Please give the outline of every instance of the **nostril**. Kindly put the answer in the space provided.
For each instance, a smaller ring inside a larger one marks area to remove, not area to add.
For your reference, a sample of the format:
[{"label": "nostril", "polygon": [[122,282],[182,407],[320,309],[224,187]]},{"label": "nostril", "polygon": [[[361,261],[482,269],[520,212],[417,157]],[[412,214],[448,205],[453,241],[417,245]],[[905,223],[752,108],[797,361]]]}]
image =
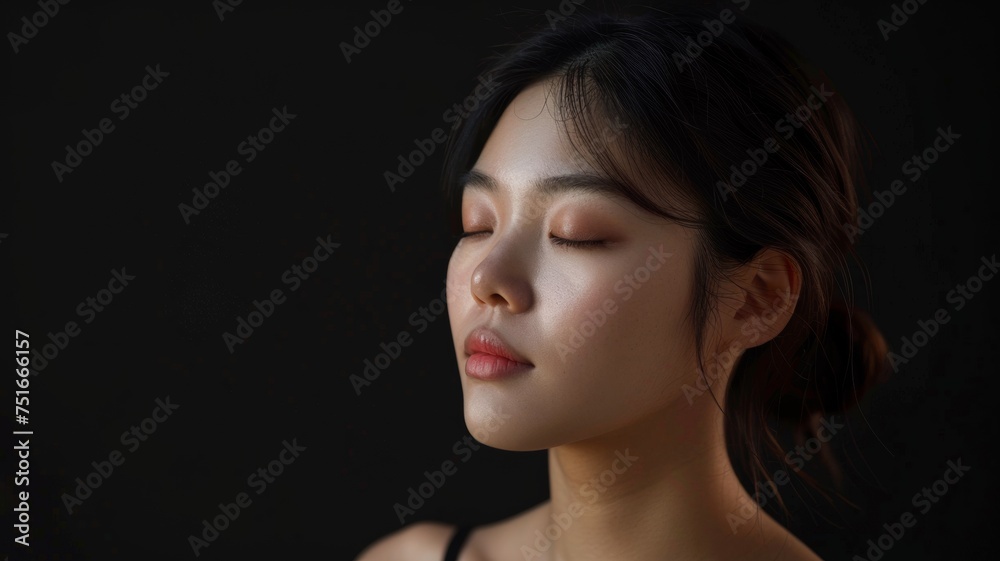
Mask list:
[{"label": "nostril", "polygon": [[489,296],[488,304],[495,306],[505,305],[507,304],[507,300],[500,295],[494,293]]}]

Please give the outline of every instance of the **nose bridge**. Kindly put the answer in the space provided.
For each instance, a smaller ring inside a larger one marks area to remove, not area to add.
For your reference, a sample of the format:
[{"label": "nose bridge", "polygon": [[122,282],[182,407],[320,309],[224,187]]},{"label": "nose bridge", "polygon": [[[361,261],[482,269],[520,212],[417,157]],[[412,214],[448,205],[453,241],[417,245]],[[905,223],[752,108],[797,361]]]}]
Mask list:
[{"label": "nose bridge", "polygon": [[496,238],[472,273],[471,282],[471,290],[476,299],[488,305],[497,306],[506,306],[511,313],[521,313],[532,306],[533,299],[531,278],[537,261],[537,249],[541,222],[538,216],[523,208],[518,208],[506,223],[500,226],[493,234]]}]

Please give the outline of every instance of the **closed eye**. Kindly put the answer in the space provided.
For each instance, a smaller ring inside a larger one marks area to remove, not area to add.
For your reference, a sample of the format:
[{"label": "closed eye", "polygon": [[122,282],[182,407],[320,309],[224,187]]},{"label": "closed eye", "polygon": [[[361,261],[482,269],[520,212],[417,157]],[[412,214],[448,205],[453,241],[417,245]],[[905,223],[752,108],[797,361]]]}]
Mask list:
[{"label": "closed eye", "polygon": [[493,232],[489,230],[482,230],[480,231],[476,231],[466,232],[464,231],[456,237],[460,240],[465,238],[485,234],[489,234]]},{"label": "closed eye", "polygon": [[593,248],[607,245],[606,240],[571,240],[554,236],[550,234],[550,238],[555,245],[578,248]]},{"label": "closed eye", "polygon": [[[595,248],[608,245],[606,240],[572,240],[555,236],[550,234],[550,238],[555,245],[571,248]],[[463,232],[457,236],[459,241],[465,238],[491,234],[490,230]]]}]

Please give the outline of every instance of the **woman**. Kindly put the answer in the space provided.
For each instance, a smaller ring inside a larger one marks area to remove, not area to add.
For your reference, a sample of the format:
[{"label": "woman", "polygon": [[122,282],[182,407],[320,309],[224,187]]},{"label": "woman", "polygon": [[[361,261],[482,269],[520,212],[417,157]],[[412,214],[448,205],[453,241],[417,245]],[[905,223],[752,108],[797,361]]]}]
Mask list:
[{"label": "woman", "polygon": [[476,529],[429,522],[413,524],[371,545],[358,559],[562,560],[669,559],[819,560],[818,556],[757,505],[762,495],[745,490],[732,464],[744,465],[756,489],[779,490],[798,469],[769,469],[766,454],[790,461],[768,420],[791,420],[804,438],[829,440],[829,415],[847,410],[886,370],[886,344],[870,321],[845,298],[837,274],[846,272],[862,176],[858,128],[842,98],[774,34],[738,19],[735,7],[721,11],[647,12],[629,17],[595,14],[557,22],[511,49],[487,72],[495,86],[450,137],[444,183],[460,212],[462,232],[448,267],[448,309],[463,392],[466,425],[478,441],[501,450],[548,450],[551,498],[526,512]]}]

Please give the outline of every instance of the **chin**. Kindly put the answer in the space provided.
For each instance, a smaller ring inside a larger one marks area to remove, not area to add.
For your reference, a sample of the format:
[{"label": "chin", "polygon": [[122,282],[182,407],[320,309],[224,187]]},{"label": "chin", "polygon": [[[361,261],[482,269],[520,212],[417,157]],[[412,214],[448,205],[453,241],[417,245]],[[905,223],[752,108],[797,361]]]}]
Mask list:
[{"label": "chin", "polygon": [[477,441],[492,448],[509,451],[538,451],[585,439],[600,433],[601,429],[581,419],[579,404],[545,394],[538,386],[513,384],[504,387],[494,384],[473,384],[464,386],[464,417],[467,429]]},{"label": "chin", "polygon": [[551,400],[540,399],[536,391],[532,398],[524,399],[525,392],[510,388],[501,389],[493,386],[464,388],[464,416],[467,430],[479,442],[492,448],[510,451],[534,451],[546,449],[564,443],[564,428],[552,414],[558,413],[550,406],[546,407],[544,402]]}]

